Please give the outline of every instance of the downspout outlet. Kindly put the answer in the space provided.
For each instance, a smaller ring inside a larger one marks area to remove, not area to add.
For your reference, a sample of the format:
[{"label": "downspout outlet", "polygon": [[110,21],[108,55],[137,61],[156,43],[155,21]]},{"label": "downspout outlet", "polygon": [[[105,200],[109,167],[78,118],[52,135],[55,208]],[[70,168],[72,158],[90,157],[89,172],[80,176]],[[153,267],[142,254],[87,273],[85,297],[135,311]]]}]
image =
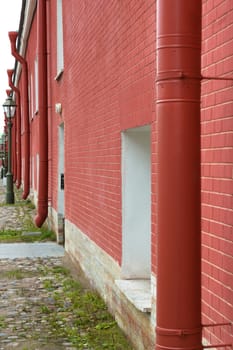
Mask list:
[{"label": "downspout outlet", "polygon": [[42,226],[46,219],[48,215],[48,205],[47,201],[43,200],[39,200],[41,201],[38,201],[38,212],[35,218],[34,219],[35,224],[39,229]]}]

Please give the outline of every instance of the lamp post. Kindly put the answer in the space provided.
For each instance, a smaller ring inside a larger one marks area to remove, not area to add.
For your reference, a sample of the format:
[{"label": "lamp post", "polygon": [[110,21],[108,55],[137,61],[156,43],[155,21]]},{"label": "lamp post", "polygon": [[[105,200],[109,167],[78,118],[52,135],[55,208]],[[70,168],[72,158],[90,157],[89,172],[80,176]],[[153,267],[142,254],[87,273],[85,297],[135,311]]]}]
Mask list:
[{"label": "lamp post", "polygon": [[14,101],[11,96],[8,96],[5,101],[3,105],[3,108],[7,118],[8,136],[8,170],[6,176],[6,185],[7,183],[6,190],[6,203],[9,204],[14,204],[15,198],[14,199],[13,180],[13,175],[11,171],[11,155],[12,141],[11,136],[12,123],[11,118],[13,118],[14,117],[16,105]]},{"label": "lamp post", "polygon": [[5,177],[7,172],[6,169],[7,169],[6,162],[7,158],[6,153],[6,140],[7,136],[5,132],[2,134],[3,150],[3,178]]},{"label": "lamp post", "polygon": [[1,159],[1,165],[0,167],[1,171],[0,176],[2,180],[3,176],[4,162],[4,139],[3,135],[1,135],[0,140],[0,145],[1,149],[0,147]]},{"label": "lamp post", "polygon": [[4,132],[4,176],[6,179],[7,169],[7,159],[8,159],[7,157],[8,137],[7,133]]}]

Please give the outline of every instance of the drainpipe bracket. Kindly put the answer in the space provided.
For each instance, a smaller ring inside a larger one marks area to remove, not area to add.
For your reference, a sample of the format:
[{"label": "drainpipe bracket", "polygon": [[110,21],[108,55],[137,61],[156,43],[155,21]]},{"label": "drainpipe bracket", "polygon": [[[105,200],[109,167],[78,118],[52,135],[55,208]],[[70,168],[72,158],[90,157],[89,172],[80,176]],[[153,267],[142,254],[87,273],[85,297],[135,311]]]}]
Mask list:
[{"label": "drainpipe bracket", "polygon": [[159,327],[156,328],[156,332],[158,335],[171,336],[182,336],[196,334],[201,333],[202,328],[200,327],[196,328],[184,329],[171,329]]},{"label": "drainpipe bracket", "polygon": [[156,82],[170,80],[175,80],[180,79],[178,80],[188,79],[201,80],[203,77],[200,75],[193,75],[188,72],[184,72],[179,70],[173,70],[169,71],[166,71],[158,73],[157,72],[156,78]]},{"label": "drainpipe bracket", "polygon": [[210,345],[203,345],[203,349],[207,349],[218,348],[223,348],[232,347],[232,344],[214,344]]}]

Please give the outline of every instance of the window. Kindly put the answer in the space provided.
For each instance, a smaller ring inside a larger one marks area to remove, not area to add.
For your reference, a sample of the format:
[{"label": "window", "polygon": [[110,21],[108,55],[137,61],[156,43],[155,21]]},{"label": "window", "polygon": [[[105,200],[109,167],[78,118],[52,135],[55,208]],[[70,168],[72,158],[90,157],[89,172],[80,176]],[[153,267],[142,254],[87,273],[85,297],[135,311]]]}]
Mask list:
[{"label": "window", "polygon": [[34,95],[33,82],[34,84],[33,79],[33,74],[31,74],[30,77],[29,91],[28,93],[29,99],[30,111],[31,119],[33,119],[34,115]]},{"label": "window", "polygon": [[38,103],[38,60],[36,56],[34,67],[34,84],[35,100],[34,113],[36,114],[38,111],[38,106],[39,108]]},{"label": "window", "polygon": [[34,166],[35,168],[34,161],[34,157],[31,157],[31,184],[33,189],[35,189],[35,185],[34,170]]},{"label": "window", "polygon": [[[64,217],[64,123],[60,125],[58,131],[58,140],[59,144],[58,151],[58,203],[57,207],[58,209],[58,213],[63,215]],[[63,182],[63,187],[62,184],[62,180]],[[63,177],[63,181],[62,179]]]},{"label": "window", "polygon": [[61,75],[64,69],[64,61],[63,42],[63,23],[62,4],[62,0],[57,0],[57,75],[55,79],[58,80]]}]

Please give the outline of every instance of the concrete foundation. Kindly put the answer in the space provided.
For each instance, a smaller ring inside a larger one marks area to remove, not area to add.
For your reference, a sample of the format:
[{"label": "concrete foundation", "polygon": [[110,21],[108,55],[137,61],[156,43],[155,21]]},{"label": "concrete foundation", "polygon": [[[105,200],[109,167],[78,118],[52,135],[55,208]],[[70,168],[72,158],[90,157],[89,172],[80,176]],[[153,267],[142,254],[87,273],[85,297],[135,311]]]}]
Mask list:
[{"label": "concrete foundation", "polygon": [[[77,273],[81,269],[92,287],[97,290],[108,306],[110,311],[114,316],[117,322],[130,340],[136,350],[154,350],[154,340],[155,331],[154,326],[155,322],[154,317],[154,303],[152,302],[152,313],[140,312],[128,299],[124,293],[118,288],[115,281],[121,279],[121,268],[114,260],[92,241],[74,225],[66,219],[65,224],[66,231],[65,250],[66,257],[74,267],[74,270],[76,265]],[[152,294],[153,294],[155,290],[152,286]]]}]

